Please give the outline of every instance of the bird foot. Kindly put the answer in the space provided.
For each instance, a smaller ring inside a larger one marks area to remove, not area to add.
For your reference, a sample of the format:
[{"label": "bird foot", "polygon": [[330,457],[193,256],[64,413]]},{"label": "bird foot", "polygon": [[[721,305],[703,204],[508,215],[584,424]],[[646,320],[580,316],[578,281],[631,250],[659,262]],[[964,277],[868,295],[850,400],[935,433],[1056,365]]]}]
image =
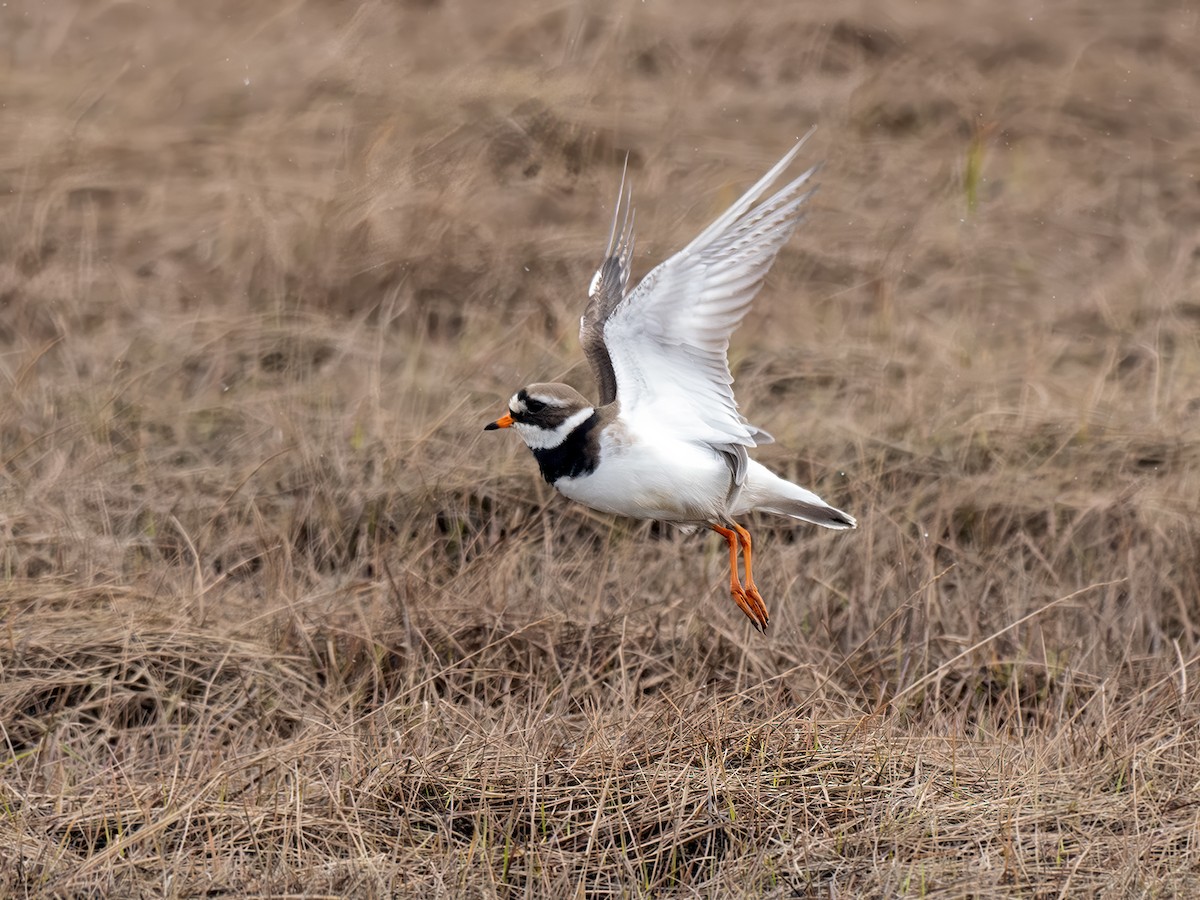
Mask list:
[{"label": "bird foot", "polygon": [[756,588],[752,585],[745,588],[738,586],[731,586],[731,594],[735,602],[752,623],[756,629],[765,634],[769,623],[769,616],[763,600]]}]

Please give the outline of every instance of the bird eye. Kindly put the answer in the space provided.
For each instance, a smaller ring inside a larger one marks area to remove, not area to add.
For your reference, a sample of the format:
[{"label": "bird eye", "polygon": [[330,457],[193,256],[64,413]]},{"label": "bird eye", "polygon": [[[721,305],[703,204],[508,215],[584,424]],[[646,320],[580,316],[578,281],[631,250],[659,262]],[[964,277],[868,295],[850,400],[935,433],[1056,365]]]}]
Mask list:
[{"label": "bird eye", "polygon": [[526,411],[533,414],[539,413],[546,408],[546,404],[539,400],[532,398],[527,398],[525,402]]}]

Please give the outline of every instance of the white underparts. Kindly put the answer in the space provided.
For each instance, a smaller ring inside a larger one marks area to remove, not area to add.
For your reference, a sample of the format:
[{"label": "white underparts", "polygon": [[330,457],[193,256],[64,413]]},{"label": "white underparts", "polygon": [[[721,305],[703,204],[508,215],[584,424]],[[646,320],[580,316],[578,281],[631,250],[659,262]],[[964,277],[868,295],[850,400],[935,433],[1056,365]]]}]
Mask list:
[{"label": "white underparts", "polygon": [[514,426],[529,448],[535,450],[551,449],[561,445],[574,430],[591,417],[595,410],[589,405],[573,414],[553,429],[546,429],[526,423],[516,422]]}]

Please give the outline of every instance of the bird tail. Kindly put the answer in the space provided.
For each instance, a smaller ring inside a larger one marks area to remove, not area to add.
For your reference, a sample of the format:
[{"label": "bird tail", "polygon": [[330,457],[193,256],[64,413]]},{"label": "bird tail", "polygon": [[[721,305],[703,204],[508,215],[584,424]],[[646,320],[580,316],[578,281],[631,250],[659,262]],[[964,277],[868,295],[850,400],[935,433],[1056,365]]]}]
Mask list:
[{"label": "bird tail", "polygon": [[845,530],[857,527],[857,523],[853,516],[828,504],[815,493],[781,478],[752,459],[748,467],[748,476],[733,514],[755,510],[792,518],[836,530]]},{"label": "bird tail", "polygon": [[762,511],[785,516],[836,530],[856,529],[857,525],[855,518],[845,512],[826,504],[816,495],[804,490],[810,499],[788,498],[774,498],[768,503],[757,507]]}]

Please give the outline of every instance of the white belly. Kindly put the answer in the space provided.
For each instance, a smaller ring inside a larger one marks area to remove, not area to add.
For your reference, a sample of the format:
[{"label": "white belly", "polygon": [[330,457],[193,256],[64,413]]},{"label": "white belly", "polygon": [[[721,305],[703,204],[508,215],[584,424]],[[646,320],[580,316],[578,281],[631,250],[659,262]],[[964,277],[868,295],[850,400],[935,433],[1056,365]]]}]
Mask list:
[{"label": "white belly", "polygon": [[729,468],[720,454],[708,447],[675,440],[646,440],[633,445],[617,437],[605,435],[601,443],[600,462],[594,471],[583,476],[560,478],[554,486],[568,498],[604,512],[633,517],[679,522],[701,522],[723,519],[731,476]]}]

